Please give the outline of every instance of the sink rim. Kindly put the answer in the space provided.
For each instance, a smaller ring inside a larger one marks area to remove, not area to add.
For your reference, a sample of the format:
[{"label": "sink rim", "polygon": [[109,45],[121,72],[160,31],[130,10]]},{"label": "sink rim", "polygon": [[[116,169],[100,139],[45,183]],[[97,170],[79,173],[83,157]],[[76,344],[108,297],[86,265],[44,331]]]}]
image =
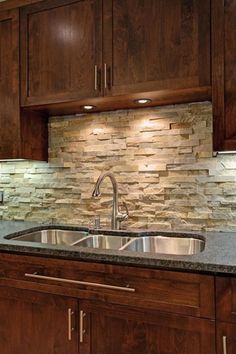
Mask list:
[{"label": "sink rim", "polygon": [[[207,244],[205,235],[197,234],[193,232],[182,232],[147,230],[137,230],[133,231],[127,230],[90,229],[85,227],[68,227],[60,225],[45,225],[43,226],[37,227],[15,233],[9,235],[3,236],[4,239],[18,242],[22,244],[26,243],[31,246],[36,244],[43,246],[61,248],[66,248],[75,251],[75,246],[77,249],[90,250],[111,251],[123,251],[135,254],[139,253],[145,255],[149,254],[175,256],[191,256],[204,252]],[[149,239],[154,238],[179,239],[185,239],[198,241],[203,245],[199,251],[191,253],[179,253],[163,252],[136,250],[129,249],[129,245],[137,240],[146,238]],[[21,237],[36,233],[53,232],[53,231],[69,233],[86,233],[83,237],[79,238],[70,244],[55,243],[30,240],[20,240]],[[129,240],[119,248],[91,247],[80,245],[85,239],[96,237],[98,236],[103,237],[109,237],[128,238]]]}]

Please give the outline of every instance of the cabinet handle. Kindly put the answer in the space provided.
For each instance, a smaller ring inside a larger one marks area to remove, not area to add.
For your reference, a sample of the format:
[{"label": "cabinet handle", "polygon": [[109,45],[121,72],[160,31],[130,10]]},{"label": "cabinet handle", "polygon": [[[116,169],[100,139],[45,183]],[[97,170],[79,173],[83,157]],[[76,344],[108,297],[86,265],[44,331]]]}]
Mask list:
[{"label": "cabinet handle", "polygon": [[94,72],[94,88],[96,92],[98,89],[98,69],[97,65],[95,65]]},{"label": "cabinet handle", "polygon": [[72,331],[74,331],[74,329],[72,325],[72,317],[74,314],[74,313],[70,307],[68,310],[68,340],[71,341],[72,339]]},{"label": "cabinet handle", "polygon": [[107,89],[107,65],[105,62],[104,67],[104,88]]},{"label": "cabinet handle", "polygon": [[86,315],[83,311],[82,309],[80,312],[80,328],[79,333],[80,343],[83,343],[84,335],[86,331],[85,332],[84,325],[84,318]]},{"label": "cabinet handle", "polygon": [[223,354],[227,354],[227,337],[225,336],[222,337],[223,345]]},{"label": "cabinet handle", "polygon": [[59,282],[88,286],[98,288],[103,288],[107,289],[124,291],[129,292],[134,292],[137,290],[134,288],[130,288],[128,284],[126,287],[115,286],[106,284],[88,282],[62,278],[52,277],[48,276],[40,275],[36,273],[30,274],[32,273],[25,273],[25,277],[33,278],[38,279],[54,281]]}]

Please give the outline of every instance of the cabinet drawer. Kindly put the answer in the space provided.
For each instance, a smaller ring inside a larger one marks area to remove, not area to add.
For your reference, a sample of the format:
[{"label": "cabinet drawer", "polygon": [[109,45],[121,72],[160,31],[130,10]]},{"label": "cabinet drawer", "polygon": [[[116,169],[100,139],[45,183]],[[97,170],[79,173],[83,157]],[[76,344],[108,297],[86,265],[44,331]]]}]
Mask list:
[{"label": "cabinet drawer", "polygon": [[218,320],[234,323],[236,323],[236,277],[222,277],[218,276],[217,278],[216,276],[216,316]]},{"label": "cabinet drawer", "polygon": [[150,309],[208,318],[214,318],[214,278],[209,276],[168,271],[147,269],[132,267],[112,265],[97,263],[89,263],[65,260],[2,254],[0,257],[0,283],[22,288],[64,295],[86,299],[92,299],[112,303],[139,307]]}]

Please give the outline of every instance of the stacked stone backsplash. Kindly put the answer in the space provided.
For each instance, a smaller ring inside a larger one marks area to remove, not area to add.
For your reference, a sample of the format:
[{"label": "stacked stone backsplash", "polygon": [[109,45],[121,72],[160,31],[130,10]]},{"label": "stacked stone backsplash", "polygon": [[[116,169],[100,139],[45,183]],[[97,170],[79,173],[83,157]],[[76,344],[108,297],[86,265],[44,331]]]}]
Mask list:
[{"label": "stacked stone backsplash", "polygon": [[101,172],[111,170],[115,175],[119,184],[120,199],[126,201],[130,214],[129,220],[123,223],[124,227],[187,230],[220,230],[225,231],[236,230],[236,155],[212,157],[212,108],[210,102],[199,103],[95,114],[77,116],[53,117],[49,121],[50,153],[49,163],[39,162],[0,162],[0,189],[5,191],[5,204],[0,206],[0,218],[4,220],[24,220],[42,222],[55,222],[80,225],[93,225],[94,217],[100,214],[103,226],[110,223],[112,191],[109,179],[101,187],[102,197],[94,200],[91,195],[96,180]]}]

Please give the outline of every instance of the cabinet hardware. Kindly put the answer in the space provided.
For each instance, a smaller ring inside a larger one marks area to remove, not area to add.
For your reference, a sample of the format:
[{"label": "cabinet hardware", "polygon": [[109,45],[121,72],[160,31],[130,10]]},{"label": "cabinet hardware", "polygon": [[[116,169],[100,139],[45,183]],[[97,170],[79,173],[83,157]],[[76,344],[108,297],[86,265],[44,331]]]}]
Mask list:
[{"label": "cabinet hardware", "polygon": [[74,313],[70,307],[68,310],[68,340],[71,341],[72,339],[72,331],[74,331],[74,329],[72,325],[72,317],[74,314]]},{"label": "cabinet hardware", "polygon": [[113,290],[117,290],[129,292],[134,292],[137,290],[134,288],[130,288],[128,284],[126,287],[124,287],[111,285],[105,284],[88,282],[62,278],[52,277],[48,276],[40,275],[36,273],[31,274],[29,273],[25,273],[25,277],[38,279],[54,281],[66,283],[81,285],[93,287],[97,288],[101,288]]},{"label": "cabinet hardware", "polygon": [[86,331],[85,332],[84,325],[84,318],[86,315],[83,311],[82,309],[80,312],[80,328],[79,333],[80,343],[83,343],[83,338]]},{"label": "cabinet hardware", "polygon": [[223,354],[227,354],[227,337],[225,336],[222,337],[223,345]]},{"label": "cabinet hardware", "polygon": [[98,89],[98,68],[96,64],[94,70],[95,70],[94,77],[95,82],[94,83],[94,88],[96,92]]}]

